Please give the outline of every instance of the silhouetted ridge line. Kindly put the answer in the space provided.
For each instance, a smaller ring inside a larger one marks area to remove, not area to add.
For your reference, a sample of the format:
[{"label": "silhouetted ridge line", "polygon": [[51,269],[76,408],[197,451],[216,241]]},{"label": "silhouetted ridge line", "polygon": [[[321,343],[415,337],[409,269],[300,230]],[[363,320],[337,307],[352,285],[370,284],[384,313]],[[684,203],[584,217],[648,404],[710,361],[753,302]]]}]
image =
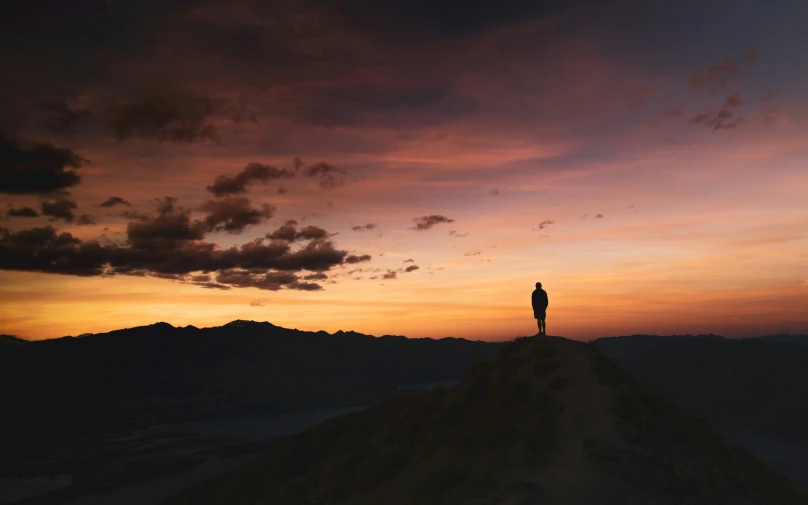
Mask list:
[{"label": "silhouetted ridge line", "polygon": [[21,345],[3,345],[0,354],[0,378],[3,384],[15,384],[4,393],[4,420],[10,428],[0,434],[0,444],[7,442],[22,450],[37,445],[47,446],[72,437],[113,433],[153,424],[225,416],[278,414],[300,410],[369,405],[398,394],[400,386],[457,380],[472,361],[491,356],[501,344],[457,339],[417,339],[378,337],[351,332],[308,332],[278,327],[268,322],[236,321],[223,326],[210,328],[178,327],[161,323],[83,336],[39,341]]},{"label": "silhouetted ridge line", "polygon": [[30,342],[26,340],[12,335],[0,334],[0,346],[15,346],[24,345]]}]

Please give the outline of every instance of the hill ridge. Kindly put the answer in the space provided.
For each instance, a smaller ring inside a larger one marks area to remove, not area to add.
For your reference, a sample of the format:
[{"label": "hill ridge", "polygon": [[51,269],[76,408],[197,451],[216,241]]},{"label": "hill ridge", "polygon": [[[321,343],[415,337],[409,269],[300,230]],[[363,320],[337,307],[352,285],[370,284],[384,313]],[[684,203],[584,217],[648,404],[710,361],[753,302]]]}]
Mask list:
[{"label": "hill ridge", "polygon": [[0,444],[12,444],[24,450],[32,444],[51,446],[68,438],[124,431],[147,425],[225,416],[281,414],[301,410],[370,405],[398,393],[400,386],[457,380],[471,361],[492,355],[500,344],[456,339],[438,340],[376,337],[350,332],[331,334],[287,329],[264,323],[207,328],[177,327],[165,323],[84,336],[31,342],[21,345],[3,345],[0,351],[0,383],[12,385],[4,394],[4,421],[29,436],[16,438],[8,430],[0,439]]},{"label": "hill ridge", "polygon": [[412,504],[519,505],[577,505],[656,504],[795,505],[808,503],[783,475],[769,469],[744,450],[728,446],[705,422],[686,415],[661,396],[638,383],[590,345],[557,337],[525,337],[504,344],[494,359],[471,365],[459,386],[386,401],[366,411],[326,422],[290,439],[238,471],[194,487],[167,501],[165,505],[230,503],[237,504],[332,505]]}]

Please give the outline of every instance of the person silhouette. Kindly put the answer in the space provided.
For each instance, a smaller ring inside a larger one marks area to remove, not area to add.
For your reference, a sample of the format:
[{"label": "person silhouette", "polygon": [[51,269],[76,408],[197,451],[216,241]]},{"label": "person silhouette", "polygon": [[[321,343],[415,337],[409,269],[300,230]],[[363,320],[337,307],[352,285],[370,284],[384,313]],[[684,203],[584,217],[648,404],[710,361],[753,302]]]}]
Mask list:
[{"label": "person silhouette", "polygon": [[538,282],[535,284],[536,288],[532,293],[532,305],[534,313],[534,317],[537,321],[539,331],[537,335],[546,335],[546,310],[548,306],[548,295],[542,288],[542,284]]}]

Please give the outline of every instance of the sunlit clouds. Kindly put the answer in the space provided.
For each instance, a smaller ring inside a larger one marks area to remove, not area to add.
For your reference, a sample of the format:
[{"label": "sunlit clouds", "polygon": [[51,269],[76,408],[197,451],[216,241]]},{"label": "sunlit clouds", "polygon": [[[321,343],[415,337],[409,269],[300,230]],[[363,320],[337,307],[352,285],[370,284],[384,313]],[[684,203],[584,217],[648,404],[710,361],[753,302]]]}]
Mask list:
[{"label": "sunlit clouds", "polygon": [[500,339],[536,333],[528,296],[538,280],[549,293],[548,332],[581,339],[632,333],[717,333],[729,336],[808,332],[808,206],[805,202],[808,120],[808,65],[797,48],[808,46],[808,35],[795,27],[808,13],[805,5],[750,5],[713,12],[686,1],[662,14],[630,2],[576,2],[551,7],[510,0],[481,14],[451,0],[441,9],[402,9],[396,2],[377,2],[362,16],[347,2],[240,2],[188,2],[171,6],[87,7],[79,27],[55,27],[20,8],[5,32],[3,74],[20,76],[3,82],[0,104],[0,252],[0,332],[31,338],[50,338],[165,321],[175,325],[215,326],[236,319],[251,319],[310,330]]}]

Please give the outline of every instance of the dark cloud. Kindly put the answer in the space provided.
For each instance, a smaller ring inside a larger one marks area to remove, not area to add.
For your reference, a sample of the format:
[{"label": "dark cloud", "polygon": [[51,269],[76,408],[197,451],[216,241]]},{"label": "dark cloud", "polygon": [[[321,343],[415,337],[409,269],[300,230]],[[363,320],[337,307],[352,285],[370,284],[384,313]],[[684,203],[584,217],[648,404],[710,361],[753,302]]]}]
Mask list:
[{"label": "dark cloud", "polygon": [[304,269],[314,271],[324,271],[328,270],[334,266],[345,263],[347,252],[334,249],[333,243],[327,240],[319,239],[310,242],[303,248],[293,252],[289,252],[279,257],[273,261],[267,261],[262,264],[280,270],[295,271]]},{"label": "dark cloud", "polygon": [[32,141],[8,139],[0,135],[0,193],[13,194],[46,194],[72,187],[80,182],[80,177],[74,170],[86,165],[89,161],[67,148],[57,148],[50,144]]},{"label": "dark cloud", "polygon": [[[330,8],[329,12],[350,28],[380,43],[395,44],[414,44],[474,36],[509,24],[556,14],[569,5],[567,1],[557,0],[530,1],[526,0],[505,0],[495,3],[470,3],[459,0],[442,0],[438,2],[426,0],[412,0],[405,2],[386,0],[371,2],[352,0],[327,1]],[[574,4],[583,5],[593,2],[579,0]]]},{"label": "dark cloud", "polygon": [[412,219],[416,224],[414,228],[409,228],[416,230],[428,230],[440,223],[447,223],[454,222],[454,220],[441,215],[430,215]]},{"label": "dark cloud", "polygon": [[278,191],[277,189],[278,194],[285,194],[288,192],[282,184],[280,187],[279,185]]},{"label": "dark cloud", "polygon": [[197,220],[191,220],[189,212],[176,206],[177,198],[173,197],[167,197],[156,200],[157,210],[157,215],[153,216],[137,213],[127,227],[127,238],[133,248],[163,250],[177,248],[181,244],[188,241],[201,241],[209,230],[209,226],[204,222]]},{"label": "dark cloud", "polygon": [[41,212],[43,215],[50,216],[52,220],[62,219],[69,223],[75,218],[73,211],[78,207],[76,203],[67,199],[60,199],[51,202],[45,201],[41,203]]},{"label": "dark cloud", "polygon": [[381,278],[387,280],[397,279],[397,275],[396,271],[388,270],[388,272],[384,274],[383,274]]},{"label": "dark cloud", "polygon": [[193,284],[204,288],[211,289],[230,290],[231,288],[232,287],[212,282],[207,282],[203,283],[191,283]]},{"label": "dark cloud", "polygon": [[105,208],[109,208],[117,205],[132,206],[129,202],[122,198],[117,196],[111,196],[99,205]]},{"label": "dark cloud", "polygon": [[350,255],[345,258],[345,263],[354,264],[371,260],[371,256],[367,254],[362,255]]},{"label": "dark cloud", "polygon": [[546,220],[539,223],[538,228],[540,230],[544,229],[548,226],[555,223],[554,222],[553,220]]},{"label": "dark cloud", "polygon": [[83,276],[101,275],[103,271],[104,248],[95,242],[84,243],[68,233],[57,234],[54,228],[48,226],[11,233],[5,230],[0,238],[0,268],[12,270],[34,271],[60,273]]},{"label": "dark cloud", "polygon": [[[14,3],[3,7],[3,15],[0,19],[0,27],[8,37],[14,36],[17,41],[37,41],[36,47],[60,48],[64,50],[68,48],[89,50],[103,46],[106,50],[120,50],[144,43],[144,40],[133,40],[133,34],[145,35],[154,28],[154,16],[166,14],[186,2],[105,2],[87,1],[73,2],[68,6],[58,1],[40,1],[33,3]],[[64,53],[60,52],[52,56],[54,65],[59,66],[60,62],[55,60]],[[83,66],[77,69],[72,65],[68,67],[73,71],[88,70]]]},{"label": "dark cloud", "polygon": [[298,230],[297,225],[299,224],[294,220],[287,220],[281,227],[266,235],[266,238],[274,240],[280,240],[289,242],[293,242],[301,240],[305,240],[322,239],[328,237],[328,232],[320,227],[310,225]]},{"label": "dark cloud", "polygon": [[213,113],[213,104],[210,98],[192,92],[172,90],[151,90],[144,93],[141,99],[126,103],[120,103],[110,107],[106,112],[107,125],[111,128],[117,139],[122,141],[133,137],[137,137],[167,142],[190,143],[205,139],[218,141],[219,137],[216,128],[208,122]]},{"label": "dark cloud", "polygon": [[43,103],[42,108],[53,114],[45,124],[45,128],[53,132],[62,133],[70,130],[79,122],[91,116],[91,111],[84,109],[73,109],[63,101],[54,101]]},{"label": "dark cloud", "polygon": [[205,218],[204,221],[210,231],[224,231],[230,233],[241,233],[247,226],[258,224],[272,217],[276,208],[268,204],[262,204],[261,208],[252,207],[250,200],[244,197],[232,196],[204,203],[199,209],[209,213]]},{"label": "dark cloud", "polygon": [[227,271],[219,273],[216,278],[216,281],[221,284],[244,288],[245,287],[254,287],[267,290],[276,291],[287,285],[297,282],[299,278],[295,274],[288,272],[270,272],[261,274],[257,274],[244,270],[238,271]]},{"label": "dark cloud", "polygon": [[288,220],[282,226],[270,233],[266,235],[267,238],[277,240],[282,240],[291,242],[295,240],[297,235],[297,227],[298,223],[294,220]]},{"label": "dark cloud", "polygon": [[328,232],[322,228],[312,225],[308,225],[297,232],[297,239],[307,240],[324,238],[328,236]]},{"label": "dark cloud", "polygon": [[450,230],[448,233],[449,236],[454,236],[452,237],[460,238],[465,237],[469,235],[468,233],[461,233],[456,230]]},{"label": "dark cloud", "polygon": [[20,208],[10,208],[7,212],[7,216],[12,217],[38,217],[39,213],[35,209],[28,207],[22,207]]},{"label": "dark cloud", "polygon": [[359,232],[363,232],[375,230],[378,226],[377,225],[373,223],[368,223],[370,224],[352,226],[352,231]]},{"label": "dark cloud", "polygon": [[471,256],[476,256],[481,255],[481,252],[477,251],[479,252],[468,253],[464,253],[464,256],[468,257]]},{"label": "dark cloud", "polygon": [[218,176],[212,185],[207,186],[207,190],[217,196],[231,195],[246,192],[249,186],[256,181],[265,182],[271,179],[278,179],[291,177],[295,177],[295,172],[289,171],[285,169],[279,169],[274,166],[253,162],[246,165],[244,169],[234,177],[222,175]]},{"label": "dark cloud", "polygon": [[305,291],[318,291],[324,289],[319,284],[313,283],[301,282],[297,281],[299,282],[294,282],[289,284],[285,286],[287,289],[291,289]]},{"label": "dark cloud", "polygon": [[406,267],[404,271],[407,272],[411,272],[419,269],[419,266],[417,265],[411,265],[407,267]]},{"label": "dark cloud", "polygon": [[406,263],[414,263],[414,259],[407,259],[402,262]]},{"label": "dark cloud", "polygon": [[599,213],[594,216],[595,219],[601,219],[605,217],[605,216]]},{"label": "dark cloud", "polygon": [[313,165],[303,168],[302,172],[305,177],[314,177],[319,178],[319,184],[322,189],[332,189],[343,182],[335,177],[341,174],[345,174],[346,170],[324,162],[320,162]]},{"label": "dark cloud", "polygon": [[499,195],[499,189],[495,188],[495,189],[490,190],[490,194],[493,195]]},{"label": "dark cloud", "polygon": [[93,217],[89,215],[85,214],[83,214],[77,218],[76,223],[78,225],[92,225],[96,224],[96,223]]},{"label": "dark cloud", "polygon": [[321,273],[316,273],[307,275],[302,278],[304,280],[325,280],[329,278],[326,274],[319,272]]},{"label": "dark cloud", "polygon": [[[321,273],[348,262],[348,252],[336,249],[331,241],[316,238],[297,250],[292,250],[289,243],[278,241],[265,242],[261,239],[225,249],[201,240],[208,229],[204,222],[191,220],[186,211],[178,207],[174,198],[158,200],[157,215],[130,222],[127,231],[127,240],[124,244],[83,241],[67,233],[58,233],[53,227],[35,228],[14,233],[4,230],[0,240],[0,269],[5,269],[88,276],[117,275],[153,276],[196,284],[208,288],[226,289],[230,287],[254,287],[267,290],[288,289],[311,291],[322,289],[318,284],[305,281],[321,279],[321,275],[299,279],[295,272],[306,271]],[[366,256],[351,256],[364,262]],[[217,274],[214,283],[211,273]]]}]

